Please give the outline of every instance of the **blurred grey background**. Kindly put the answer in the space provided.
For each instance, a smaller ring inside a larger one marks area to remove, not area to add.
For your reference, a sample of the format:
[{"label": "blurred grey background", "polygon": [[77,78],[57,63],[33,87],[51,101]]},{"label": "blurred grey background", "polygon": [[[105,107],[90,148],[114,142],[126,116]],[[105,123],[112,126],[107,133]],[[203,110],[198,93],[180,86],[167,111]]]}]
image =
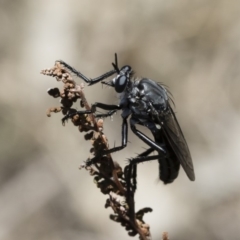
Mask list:
[{"label": "blurred grey background", "polygon": [[[104,0],[100,1],[84,0],[46,0],[38,1],[22,0],[16,1],[0,0],[0,104],[1,108],[0,127],[0,239],[12,240],[99,239],[131,239],[120,225],[109,220],[110,210],[103,209],[106,197],[101,194],[86,171],[78,171],[78,166],[89,156],[90,142],[83,141],[83,137],[72,124],[61,125],[61,114],[53,114],[51,118],[46,117],[46,108],[59,105],[58,100],[50,97],[45,90],[50,87],[62,87],[55,79],[40,74],[40,70],[52,67],[56,59],[62,59],[92,78],[112,69],[111,63],[114,59],[114,52],[118,53],[120,65],[129,64],[134,68],[137,76],[145,76],[164,83],[170,87],[175,99],[177,116],[190,148],[195,167],[196,181],[190,183],[182,169],[179,177],[173,184],[165,186],[158,180],[158,165],[154,161],[139,165],[136,209],[148,206],[153,208],[153,212],[145,216],[145,220],[151,227],[153,239],[159,239],[163,231],[168,231],[171,239],[183,240],[222,239],[239,239],[240,205],[240,154],[239,149],[240,121],[240,2],[236,0],[220,0],[216,1],[198,0],[148,0],[118,1]],[[97,101],[117,103],[117,97],[113,90],[99,85],[86,87],[85,91],[90,103]],[[113,120],[105,120],[105,132],[111,145],[121,143],[121,118],[119,113]],[[130,143],[124,151],[114,154],[114,159],[124,166],[127,158],[142,150],[145,145],[130,133]]]}]

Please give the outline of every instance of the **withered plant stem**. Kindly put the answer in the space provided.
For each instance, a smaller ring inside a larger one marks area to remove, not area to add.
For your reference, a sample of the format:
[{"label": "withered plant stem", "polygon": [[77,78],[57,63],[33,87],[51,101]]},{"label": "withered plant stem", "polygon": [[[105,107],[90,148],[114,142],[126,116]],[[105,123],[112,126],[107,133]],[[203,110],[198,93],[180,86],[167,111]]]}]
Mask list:
[{"label": "withered plant stem", "polygon": [[[93,145],[93,150],[96,156],[100,156],[94,164],[95,169],[85,164],[82,165],[85,169],[89,171],[90,175],[95,177],[93,178],[103,194],[108,194],[109,198],[107,199],[105,207],[110,206],[115,213],[110,215],[110,218],[124,226],[130,236],[134,236],[138,233],[141,240],[151,240],[151,235],[149,230],[150,226],[143,221],[143,215],[153,210],[150,208],[144,208],[135,213],[134,192],[130,192],[130,196],[127,196],[126,186],[127,182],[127,174],[123,173],[122,169],[112,158],[110,153],[101,157],[102,148],[106,150],[108,146],[107,138],[103,133],[98,121],[95,117],[93,113],[85,116],[76,114],[76,118],[72,117],[72,121],[74,125],[79,127],[79,132],[89,132],[85,136],[86,141],[92,139]],[[60,91],[58,88],[53,88],[48,90],[49,95],[55,98],[61,98],[61,102],[62,106],[49,108],[46,115],[51,116],[51,113],[56,113],[61,111],[65,115],[72,112],[76,112],[76,110],[71,108],[74,102],[76,102],[79,98],[81,101],[81,106],[87,110],[91,110],[91,107],[88,103],[83,90],[84,86],[83,84],[77,85],[70,73],[67,69],[66,70],[58,60],[53,68],[41,71],[42,74],[54,77],[56,77],[57,81],[61,81],[64,83],[63,90]],[[121,200],[122,196],[127,199],[127,203]],[[166,233],[163,237],[164,240],[168,240]],[[96,132],[97,137],[94,136]]]}]

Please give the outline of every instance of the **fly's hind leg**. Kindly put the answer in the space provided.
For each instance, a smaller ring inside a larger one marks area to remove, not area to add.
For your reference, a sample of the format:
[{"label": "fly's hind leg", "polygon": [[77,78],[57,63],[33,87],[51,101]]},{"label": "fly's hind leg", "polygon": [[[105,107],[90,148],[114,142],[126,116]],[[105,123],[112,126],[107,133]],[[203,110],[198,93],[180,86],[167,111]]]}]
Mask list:
[{"label": "fly's hind leg", "polygon": [[137,180],[136,182],[137,174],[137,164],[142,162],[154,160],[158,160],[161,158],[165,158],[163,154],[159,154],[151,156],[147,156],[152,153],[155,149],[151,148],[150,148],[145,151],[137,156],[137,157],[130,159],[129,158],[129,163],[126,167],[125,169],[125,173],[127,188],[127,197],[129,197],[132,192],[132,196],[133,195],[137,188]]}]

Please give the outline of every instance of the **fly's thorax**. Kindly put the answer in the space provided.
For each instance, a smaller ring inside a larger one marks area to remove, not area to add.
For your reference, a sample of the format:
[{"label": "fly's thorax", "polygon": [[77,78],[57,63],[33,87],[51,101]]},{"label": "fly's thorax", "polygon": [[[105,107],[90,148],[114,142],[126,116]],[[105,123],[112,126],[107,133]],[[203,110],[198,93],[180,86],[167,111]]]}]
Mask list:
[{"label": "fly's thorax", "polygon": [[143,78],[137,80],[131,79],[126,89],[117,96],[119,96],[120,104],[123,108],[127,109],[124,114],[125,115],[131,114],[135,116],[139,119],[140,117],[144,122],[147,118],[150,122],[151,121],[155,122],[159,116],[164,114],[168,107],[168,97],[165,88],[150,79]]}]

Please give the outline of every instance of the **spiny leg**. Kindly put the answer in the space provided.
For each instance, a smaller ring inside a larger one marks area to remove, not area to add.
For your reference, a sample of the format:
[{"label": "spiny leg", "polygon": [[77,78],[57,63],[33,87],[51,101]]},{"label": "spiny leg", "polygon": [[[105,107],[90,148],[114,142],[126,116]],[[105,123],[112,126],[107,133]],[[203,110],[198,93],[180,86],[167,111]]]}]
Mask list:
[{"label": "spiny leg", "polygon": [[[100,103],[96,102],[98,103],[93,104],[91,110],[79,111],[77,111],[73,113],[68,114],[63,118],[62,119],[63,124],[67,119],[72,117],[77,114],[79,115],[86,114],[90,114],[95,112],[96,110],[96,108],[100,108],[104,110],[109,110],[109,112],[105,114],[97,114],[96,117],[106,116],[110,116],[118,110],[122,109],[121,108],[121,106],[117,105],[111,105]],[[115,147],[111,149],[104,150],[101,155],[103,156],[104,155],[112,153],[120,150],[126,147],[127,145],[128,133],[128,129],[127,118],[123,118],[122,127],[122,142],[121,146]],[[88,165],[90,165],[100,156],[95,156],[95,157],[88,161]]]},{"label": "spiny leg", "polygon": [[142,131],[137,130],[135,125],[137,124],[141,124],[138,119],[132,118],[130,120],[131,131],[132,130],[134,134],[135,134],[144,142],[150,147],[159,152],[164,152],[162,153],[166,154],[166,150],[154,141],[141,132]]},{"label": "spiny leg", "polygon": [[[111,115],[118,110],[120,110],[122,107],[118,105],[109,105],[101,103],[96,103],[92,105],[92,109],[90,110],[80,111],[74,112],[76,113],[67,114],[62,120],[63,123],[69,118],[77,114],[81,115],[82,114],[90,114],[95,112],[97,107],[102,109],[104,110],[108,110],[110,111],[106,114],[107,116]],[[112,148],[104,151],[103,154],[108,154],[121,150],[127,146],[128,133],[128,129],[127,118],[123,118],[122,127],[122,142],[121,146],[115,147]],[[97,116],[101,116],[101,114],[99,115],[95,115]],[[92,159],[92,160],[96,158],[97,156]]]},{"label": "spiny leg", "polygon": [[[91,110],[78,111],[71,113],[66,114],[65,117],[62,118],[62,123],[64,124],[67,119],[71,118],[76,115],[89,114],[95,113],[96,112],[96,108],[100,108],[104,110],[109,110],[109,112],[105,114],[107,115],[105,116],[110,116],[116,112],[118,110],[122,108],[118,105],[110,105],[96,102],[92,105]],[[99,114],[95,116],[97,117],[101,117],[101,114]],[[103,116],[104,118],[104,114],[102,114]]]},{"label": "spiny leg", "polygon": [[[178,175],[180,164],[179,160],[176,158],[175,153],[168,150],[168,152],[163,142],[154,141],[149,138],[144,134],[138,130],[136,129],[135,124],[142,124],[135,118],[130,119],[130,120],[130,122],[132,131],[142,140],[149,146],[157,151],[159,155],[159,158],[155,158],[154,156],[146,157],[135,158],[132,163],[133,164],[137,164],[137,163],[151,160],[158,159],[159,165],[159,178],[166,184],[173,182],[177,177]],[[158,137],[160,132],[156,132],[155,134],[155,138]],[[152,131],[154,135],[154,128],[152,128]]]},{"label": "spiny leg", "polygon": [[[122,142],[121,146],[111,148],[111,149],[104,150],[101,154],[101,156],[115,152],[121,150],[127,146],[128,134],[128,130],[127,119],[125,118],[123,118],[122,129]],[[88,165],[91,165],[96,160],[99,158],[99,155],[96,156],[92,158],[92,159],[88,161]]]},{"label": "spiny leg", "polygon": [[[133,194],[134,193],[137,187],[136,179],[137,169],[137,164],[141,162],[158,159],[161,156],[159,155],[151,156],[147,156],[151,153],[156,149],[150,148],[140,154],[136,157],[129,160],[129,164],[126,168],[127,173],[126,171],[125,173],[127,186],[127,195],[128,197],[132,189]],[[131,182],[132,179],[132,184]]]},{"label": "spiny leg", "polygon": [[[67,119],[71,118],[76,115],[89,114],[93,113],[93,111],[91,110],[86,110],[84,111],[78,111],[71,113],[67,114],[63,119],[62,117],[62,123],[64,124]],[[112,116],[117,110],[111,110],[107,112],[108,113],[98,114],[93,115],[97,118],[103,118]]]},{"label": "spiny leg", "polygon": [[[166,158],[167,154],[165,148],[161,146],[157,143],[149,138],[144,134],[140,131],[136,129],[136,124],[142,124],[138,119],[132,118],[130,120],[130,125],[133,132],[135,134],[144,142],[150,147],[149,149],[140,154],[135,158],[132,158],[128,166],[129,172],[128,171],[127,186],[127,194],[131,194],[130,193],[132,189],[132,193],[134,193],[136,189],[136,174],[137,164],[141,162],[153,160],[158,160],[161,158]],[[154,151],[155,149],[158,153],[158,155],[151,156],[147,156]],[[132,180],[132,185],[131,182],[131,178]]]},{"label": "spiny leg", "polygon": [[64,66],[67,69],[73,73],[78,77],[82,79],[87,83],[90,85],[92,85],[101,81],[109,77],[118,72],[119,72],[117,59],[117,55],[115,52],[115,63],[113,63],[114,70],[112,70],[103,74],[100,76],[92,79],[88,78],[74,68],[70,66],[70,65],[65,62],[61,60],[56,61],[58,62]]},{"label": "spiny leg", "polygon": [[103,118],[112,116],[115,112],[116,113],[117,110],[111,110],[106,113],[104,114],[96,114],[95,117],[98,118]]}]

